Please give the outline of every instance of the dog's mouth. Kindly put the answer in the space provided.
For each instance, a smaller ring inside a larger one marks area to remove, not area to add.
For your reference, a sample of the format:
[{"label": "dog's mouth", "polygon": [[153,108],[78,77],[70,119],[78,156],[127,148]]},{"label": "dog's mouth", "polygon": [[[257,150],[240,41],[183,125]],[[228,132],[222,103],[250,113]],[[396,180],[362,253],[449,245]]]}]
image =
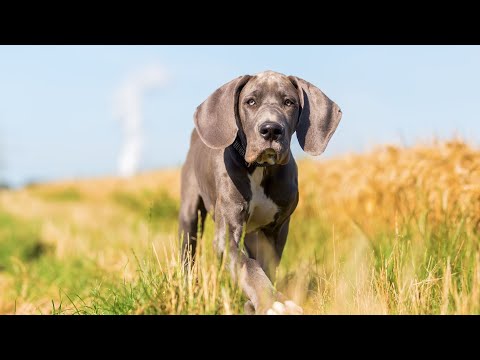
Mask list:
[{"label": "dog's mouth", "polygon": [[270,148],[269,148],[265,150],[257,157],[256,162],[260,164],[264,164],[266,163],[270,165],[274,165],[278,162],[278,158],[279,158],[278,154],[274,149]]},{"label": "dog's mouth", "polygon": [[285,148],[280,144],[273,143],[266,147],[260,148],[254,144],[247,146],[245,157],[245,161],[249,164],[257,163],[265,166],[278,165],[285,165],[289,160],[289,153],[288,148]]}]

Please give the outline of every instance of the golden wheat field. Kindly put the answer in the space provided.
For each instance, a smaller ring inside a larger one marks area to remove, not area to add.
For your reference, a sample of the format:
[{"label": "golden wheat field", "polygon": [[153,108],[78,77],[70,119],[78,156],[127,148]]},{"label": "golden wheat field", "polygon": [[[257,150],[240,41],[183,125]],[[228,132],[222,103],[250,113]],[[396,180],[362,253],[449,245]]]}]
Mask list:
[{"label": "golden wheat field", "polygon": [[[276,287],[303,306],[307,314],[480,314],[480,151],[458,139],[445,142],[436,141],[411,147],[382,146],[363,154],[354,154],[316,161],[299,160],[300,203],[293,216]],[[142,174],[130,179],[107,178],[32,185],[18,190],[0,190],[0,313],[15,314],[242,314],[245,298],[230,277],[224,265],[214,254],[212,245],[213,223],[207,220],[193,275],[186,280],[179,262],[176,219],[179,201],[179,168]]]}]

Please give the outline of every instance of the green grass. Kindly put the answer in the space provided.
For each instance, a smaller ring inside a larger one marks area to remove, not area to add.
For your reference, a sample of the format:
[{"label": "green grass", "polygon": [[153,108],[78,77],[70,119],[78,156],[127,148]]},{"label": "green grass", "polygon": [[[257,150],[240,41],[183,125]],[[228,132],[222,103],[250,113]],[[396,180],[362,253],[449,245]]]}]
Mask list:
[{"label": "green grass", "polygon": [[[374,240],[376,244],[357,259],[342,248],[347,244],[337,247],[323,223],[308,224],[308,229],[318,230],[318,240],[307,245],[301,240],[305,238],[305,227],[294,220],[290,237],[280,271],[282,279],[276,286],[288,292],[289,286],[301,277],[305,287],[297,296],[308,303],[309,313],[359,313],[422,314],[457,313],[466,305],[469,313],[480,313],[480,303],[478,299],[478,276],[473,273],[478,264],[478,236],[468,233],[460,223],[442,224],[449,230],[433,229],[428,233],[420,235],[412,224],[405,224],[396,231],[378,234]],[[200,251],[205,253],[194,270],[195,276],[189,279],[178,264],[178,253],[170,248],[174,265],[167,269],[151,253],[136,261],[137,273],[135,280],[128,282],[118,282],[110,288],[98,286],[92,296],[89,306],[80,306],[79,314],[206,314],[241,313],[246,299],[232,281],[211,250],[211,236],[207,235]],[[355,283],[356,272],[367,272],[367,279]],[[362,295],[372,302],[364,310],[360,304]],[[351,241],[362,241],[360,237],[353,237]],[[201,268],[210,270],[205,272]]]},{"label": "green grass", "polygon": [[37,232],[35,230],[35,226],[30,224],[24,224],[6,213],[0,212],[0,271],[7,271],[12,269],[12,259],[17,258],[26,261],[34,261],[44,253],[47,249],[39,240]]},{"label": "green grass", "polygon": [[179,206],[178,201],[172,198],[165,192],[156,193],[148,190],[145,190],[138,194],[133,194],[131,193],[118,191],[113,193],[111,197],[113,201],[142,217],[147,217],[153,221],[172,221],[176,219],[178,215]]},{"label": "green grass", "polygon": [[64,189],[53,191],[48,191],[38,192],[39,196],[48,201],[59,202],[76,202],[81,201],[83,197],[81,193],[75,188],[70,187]]},{"label": "green grass", "polygon": [[[376,153],[322,163],[305,162],[300,165],[300,203],[291,220],[289,236],[278,272],[277,288],[302,306],[307,314],[480,314],[480,193],[478,186],[480,175],[480,154],[454,144],[454,146],[398,150]],[[160,172],[141,179],[135,178],[124,183],[91,181],[67,185],[39,185],[19,191],[0,192],[0,313],[91,314],[242,314],[246,298],[231,278],[224,262],[215,255],[212,244],[214,225],[210,218],[206,221],[204,236],[198,244],[197,262],[190,274],[185,274],[179,260],[179,245],[176,236],[178,207],[178,178]],[[439,168],[439,156],[445,169]]]},{"label": "green grass", "polygon": [[[81,256],[74,256],[59,260],[55,255],[55,248],[42,240],[38,231],[39,226],[36,222],[31,223],[20,220],[4,212],[0,212],[0,275],[7,276],[12,279],[10,288],[0,296],[4,302],[10,302],[9,310],[15,313],[17,302],[34,303],[39,299],[44,299],[46,293],[50,293],[52,297],[51,301],[61,303],[68,298],[67,308],[61,306],[53,311],[59,314],[60,310],[70,312],[74,309],[81,296],[88,297],[92,287],[99,281],[109,278],[108,274],[103,273],[96,267],[95,262]],[[36,313],[45,313],[45,302],[37,307],[33,306],[30,310]],[[68,300],[73,299],[77,301]]]}]

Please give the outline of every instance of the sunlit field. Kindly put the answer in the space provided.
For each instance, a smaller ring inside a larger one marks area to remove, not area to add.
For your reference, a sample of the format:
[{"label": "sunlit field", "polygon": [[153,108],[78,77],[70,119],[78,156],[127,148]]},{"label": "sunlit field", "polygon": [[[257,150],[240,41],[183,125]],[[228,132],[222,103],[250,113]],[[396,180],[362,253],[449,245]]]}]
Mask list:
[{"label": "sunlit field", "polygon": [[[355,154],[317,161],[299,160],[300,203],[292,218],[288,240],[278,273],[277,288],[302,306],[307,314],[480,314],[480,151],[458,140],[446,142],[431,142],[408,148],[389,146],[378,147],[365,154]],[[215,255],[212,244],[213,222],[208,219],[192,276],[185,276],[180,265],[177,232],[177,215],[179,204],[179,168],[142,174],[129,179],[107,178],[32,185],[18,190],[0,190],[0,313],[15,314],[243,314],[246,299],[229,275],[226,266]]]}]

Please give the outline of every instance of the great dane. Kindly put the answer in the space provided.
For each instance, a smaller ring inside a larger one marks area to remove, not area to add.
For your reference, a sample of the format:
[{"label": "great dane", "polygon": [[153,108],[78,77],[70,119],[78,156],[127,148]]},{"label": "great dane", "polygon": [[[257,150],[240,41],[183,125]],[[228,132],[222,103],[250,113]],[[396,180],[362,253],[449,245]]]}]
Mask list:
[{"label": "great dane", "polygon": [[302,314],[303,309],[276,290],[273,285],[276,273],[287,238],[290,218],[297,205],[299,197],[297,175],[297,166],[290,149],[291,137],[295,131],[300,145],[307,154],[319,155],[324,151],[342,116],[340,108],[314,85],[300,78],[271,71],[266,71],[253,76],[247,75],[241,76],[223,85],[210,95],[196,110],[194,116],[195,128],[191,136],[189,151],[181,175],[181,204],[179,216],[179,235],[182,240],[182,258],[187,269],[194,259],[197,239],[202,236],[196,232],[199,220],[203,224],[207,213],[211,214],[215,223],[214,245],[217,252],[226,258],[231,275],[240,285],[249,300],[245,305],[245,313],[268,314]]}]

